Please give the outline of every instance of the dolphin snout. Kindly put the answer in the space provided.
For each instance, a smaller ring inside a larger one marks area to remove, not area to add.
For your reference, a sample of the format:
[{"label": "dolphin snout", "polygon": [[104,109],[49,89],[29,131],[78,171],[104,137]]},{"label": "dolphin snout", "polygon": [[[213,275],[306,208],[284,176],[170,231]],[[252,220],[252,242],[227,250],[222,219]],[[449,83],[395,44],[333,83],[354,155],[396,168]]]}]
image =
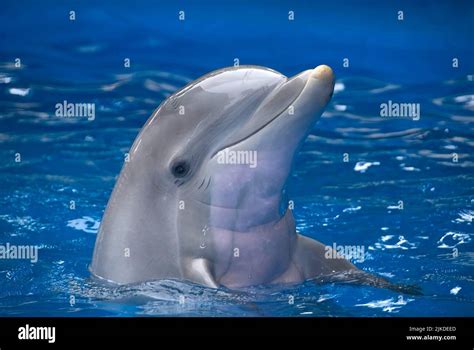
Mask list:
[{"label": "dolphin snout", "polygon": [[330,81],[334,80],[334,75],[332,70],[329,66],[325,65],[320,65],[313,69],[311,73],[311,77],[319,80]]},{"label": "dolphin snout", "polygon": [[326,65],[320,65],[315,68],[307,70],[303,72],[298,76],[305,80],[305,85],[297,100],[295,101],[295,105],[298,105],[302,115],[318,115],[323,109],[329,101],[333,93],[335,82],[335,76],[332,69]]}]

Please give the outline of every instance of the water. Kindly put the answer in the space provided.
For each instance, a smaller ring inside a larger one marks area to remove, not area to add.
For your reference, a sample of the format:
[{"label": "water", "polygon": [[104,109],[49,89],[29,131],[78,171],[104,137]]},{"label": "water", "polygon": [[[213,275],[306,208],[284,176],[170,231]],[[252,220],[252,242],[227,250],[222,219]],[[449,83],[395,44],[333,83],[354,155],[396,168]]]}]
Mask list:
[{"label": "water", "polygon": [[[451,5],[447,2],[387,5],[368,2],[313,4],[263,3],[203,4],[162,2],[104,3],[99,7],[86,1],[57,4],[46,1],[28,4],[2,3],[0,69],[0,243],[40,246],[38,263],[21,260],[0,260],[0,316],[121,316],[146,315],[243,316],[474,316],[473,166],[474,126],[474,58],[472,46],[473,8],[468,2]],[[100,219],[125,155],[145,120],[164,98],[186,83],[214,69],[232,65],[237,57],[241,64],[256,64],[274,68],[289,76],[322,63],[332,65],[338,78],[334,99],[304,145],[289,181],[288,193],[295,206],[294,213],[299,231],[323,242],[365,246],[365,260],[356,266],[398,282],[421,286],[424,296],[410,296],[368,287],[331,284],[317,285],[309,282],[296,286],[253,287],[238,293],[226,289],[214,290],[178,281],[162,281],[110,289],[89,280],[88,269]],[[421,103],[421,119],[379,117],[380,104],[388,101]],[[54,117],[55,105],[64,101],[96,103],[96,119]],[[177,21],[179,10],[185,10],[186,21]],[[295,21],[287,21],[289,9],[295,11]],[[404,21],[397,21],[397,10],[404,10]],[[69,10],[76,11],[76,21],[69,21]],[[124,58],[131,58],[131,68],[124,68]],[[452,68],[453,56],[459,59],[459,68]],[[14,66],[15,58],[21,58],[21,69]],[[343,68],[343,58],[349,58],[350,67]],[[14,162],[18,152],[22,162]]]}]

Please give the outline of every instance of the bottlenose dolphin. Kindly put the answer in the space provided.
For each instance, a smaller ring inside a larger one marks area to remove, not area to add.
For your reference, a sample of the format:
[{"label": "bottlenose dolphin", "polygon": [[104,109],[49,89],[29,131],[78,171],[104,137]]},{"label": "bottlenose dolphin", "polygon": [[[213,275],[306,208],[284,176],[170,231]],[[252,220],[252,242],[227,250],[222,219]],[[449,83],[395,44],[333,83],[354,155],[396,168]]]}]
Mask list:
[{"label": "bottlenose dolphin", "polygon": [[211,287],[239,288],[254,285],[278,283],[296,283],[311,279],[326,281],[355,282],[400,290],[384,279],[364,272],[345,259],[326,259],[324,244],[296,232],[294,218],[283,199],[283,192],[295,154],[313,125],[321,115],[333,92],[335,79],[331,67],[320,65],[289,78],[271,69],[255,66],[230,67],[212,72],[192,82],[165,100],[150,117],[132,145],[129,162],[125,162],[103,216],[90,269],[93,275],[111,282],[122,284],[169,278],[183,279]]}]

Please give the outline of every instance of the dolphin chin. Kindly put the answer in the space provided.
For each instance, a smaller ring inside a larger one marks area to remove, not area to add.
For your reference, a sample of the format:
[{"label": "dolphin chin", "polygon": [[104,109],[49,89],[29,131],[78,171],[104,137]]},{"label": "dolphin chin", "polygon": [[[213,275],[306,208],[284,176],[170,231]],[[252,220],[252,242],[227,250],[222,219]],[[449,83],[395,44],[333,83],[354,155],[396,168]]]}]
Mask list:
[{"label": "dolphin chin", "polygon": [[129,162],[124,164],[106,208],[98,234],[90,270],[96,277],[121,284],[168,278],[179,278],[212,287],[226,286],[232,288],[271,283],[295,283],[343,272],[363,283],[387,287],[389,282],[359,270],[346,259],[327,259],[325,245],[297,233],[291,210],[282,209],[284,187],[291,170],[294,157],[311,128],[321,115],[333,93],[334,75],[328,66],[323,65],[302,72],[290,78],[270,69],[254,66],[231,67],[212,72],[192,82],[163,102],[148,120],[132,145]]}]

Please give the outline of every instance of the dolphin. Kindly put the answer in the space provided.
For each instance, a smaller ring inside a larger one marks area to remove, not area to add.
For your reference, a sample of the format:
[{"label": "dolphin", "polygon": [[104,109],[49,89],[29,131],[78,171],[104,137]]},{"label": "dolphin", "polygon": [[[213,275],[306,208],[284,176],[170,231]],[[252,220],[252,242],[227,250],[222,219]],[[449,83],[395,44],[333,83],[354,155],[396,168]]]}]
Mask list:
[{"label": "dolphin", "polygon": [[214,71],[192,82],[166,99],[152,114],[135,140],[113,190],[101,222],[90,269],[93,275],[109,282],[125,284],[161,279],[181,279],[215,288],[222,286],[233,289],[256,285],[298,283],[308,280],[359,283],[399,290],[404,288],[358,269],[346,259],[327,259],[325,245],[297,232],[292,212],[284,201],[284,189],[291,170],[294,157],[311,128],[320,117],[333,94],[335,79],[331,67],[320,65],[289,78],[274,70],[257,66],[230,67]]}]

